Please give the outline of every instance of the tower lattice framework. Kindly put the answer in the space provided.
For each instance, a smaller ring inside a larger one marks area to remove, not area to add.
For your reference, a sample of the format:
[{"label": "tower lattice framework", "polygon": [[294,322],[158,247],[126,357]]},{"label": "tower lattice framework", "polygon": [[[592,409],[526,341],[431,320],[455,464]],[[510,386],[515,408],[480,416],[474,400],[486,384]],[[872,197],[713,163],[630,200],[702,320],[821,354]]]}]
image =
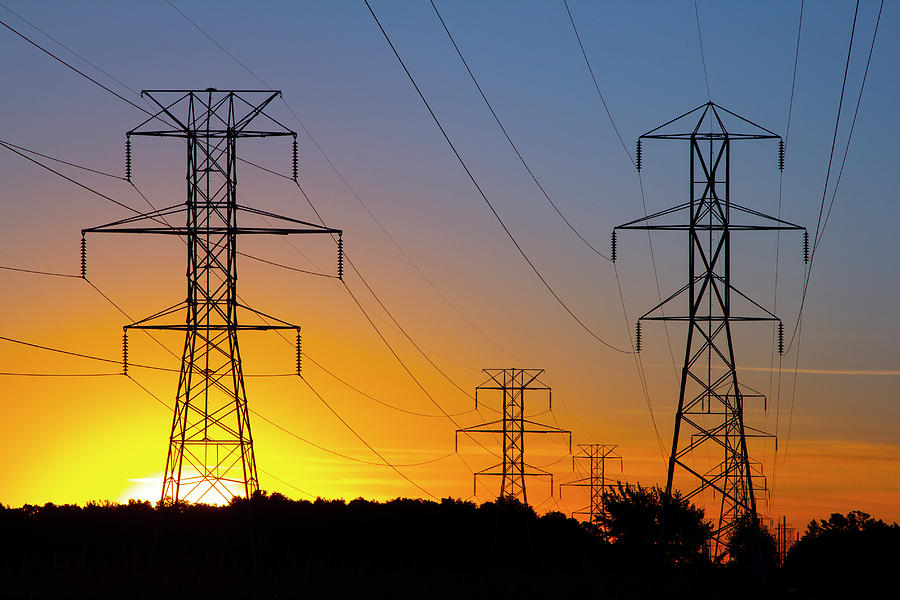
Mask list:
[{"label": "tower lattice framework", "polygon": [[[753,528],[759,529],[755,490],[755,480],[764,480],[760,464],[750,460],[747,438],[774,436],[744,424],[744,406],[747,399],[764,399],[763,395],[740,383],[735,357],[734,324],[767,321],[778,324],[778,351],[783,351],[783,328],[779,318],[732,285],[733,232],[801,230],[805,228],[731,201],[731,151],[733,142],[756,140],[779,140],[778,166],[783,169],[784,148],[780,136],[710,101],[646,133],[639,137],[637,168],[641,170],[641,140],[654,139],[685,141],[690,149],[689,201],[616,227],[612,238],[615,251],[615,230],[683,231],[688,233],[688,282],[637,320],[636,350],[640,351],[642,321],[673,321],[687,323],[687,334],[671,453],[668,462],[666,490],[671,495],[677,466],[698,483],[684,495],[689,499],[711,488],[720,502],[711,551],[715,561],[725,560],[731,532],[741,519],[750,518]],[[686,300],[686,313],[664,314],[662,308],[678,300]],[[706,466],[697,466],[708,451],[713,458]]]},{"label": "tower lattice framework", "polygon": [[571,453],[571,431],[533,421],[527,418],[525,412],[526,392],[546,391],[548,395],[548,408],[552,408],[552,390],[539,380],[544,369],[483,369],[488,379],[481,385],[476,387],[475,404],[477,410],[479,392],[498,391],[502,393],[502,415],[500,419],[456,431],[457,443],[459,434],[486,433],[502,435],[502,455],[500,463],[474,473],[473,479],[476,484],[478,476],[499,476],[501,480],[499,498],[515,498],[527,505],[526,478],[534,476],[549,477],[552,495],[553,475],[549,471],[527,464],[525,460],[525,444],[526,434],[546,434],[550,433],[567,434],[569,438],[569,449]]},{"label": "tower lattice framework", "polygon": [[573,470],[576,470],[577,462],[586,463],[587,476],[572,481],[560,483],[560,494],[564,487],[585,487],[589,489],[590,502],[589,506],[573,512],[572,516],[585,516],[591,524],[597,524],[599,519],[605,512],[607,489],[614,486],[606,476],[606,462],[618,461],[621,469],[622,458],[615,450],[618,445],[592,443],[590,444],[578,444],[579,453],[573,456]]},{"label": "tower lattice framework", "polygon": [[[238,139],[289,136],[293,138],[294,180],[297,176],[297,135],[264,111],[282,92],[269,90],[207,90],[159,90],[141,92],[158,108],[157,113],[126,134],[126,175],[131,178],[131,136],[150,136],[185,139],[187,152],[187,202],[83,230],[82,235],[90,232],[174,235],[185,239],[187,254],[187,299],[124,327],[127,372],[127,333],[130,329],[185,332],[183,351],[161,495],[163,502],[207,502],[228,501],[235,495],[251,496],[259,487],[238,336],[240,331],[296,330],[299,375],[300,327],[243,305],[237,291],[237,241],[239,235],[327,233],[341,235],[340,231],[238,204],[237,179]],[[238,225],[239,214],[276,226]],[[239,321],[239,312],[256,322]]]}]

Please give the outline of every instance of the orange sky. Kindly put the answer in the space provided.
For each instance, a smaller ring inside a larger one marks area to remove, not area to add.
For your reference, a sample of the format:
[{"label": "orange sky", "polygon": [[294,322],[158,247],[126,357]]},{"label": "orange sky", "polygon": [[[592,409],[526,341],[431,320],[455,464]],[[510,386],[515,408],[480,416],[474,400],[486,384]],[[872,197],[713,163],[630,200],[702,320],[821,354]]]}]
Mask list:
[{"label": "orange sky", "polygon": [[[365,12],[330,4],[288,14],[265,45],[242,39],[233,28],[261,17],[252,12],[204,17],[207,25],[278,87],[361,198],[440,293],[415,271],[301,131],[301,182],[331,226],[342,228],[348,254],[395,317],[435,363],[469,394],[484,380],[481,368],[542,367],[554,392],[554,412],[537,418],[573,430],[574,443],[615,443],[624,459],[623,480],[663,485],[677,397],[675,361],[683,354],[684,329],[670,326],[671,357],[662,325],[645,326],[642,355],[658,437],[631,358],[598,344],[564,313],[517,254],[453,159]],[[736,336],[742,381],[770,394],[767,411],[748,407],[748,423],[779,434],[779,444],[754,444],[750,454],[763,462],[772,496],[760,509],[802,528],[809,519],[859,509],[886,520],[900,520],[900,426],[896,262],[896,151],[883,145],[899,132],[897,119],[882,119],[900,98],[890,59],[900,55],[897,16],[886,15],[833,220],[819,256],[805,314],[796,395],[793,376],[796,347],[784,359],[780,385],[769,329],[742,327]],[[637,179],[595,96],[563,12],[536,4],[522,9],[513,28],[491,7],[447,5],[447,16],[518,142],[570,219],[604,252],[611,227],[642,214]],[[241,259],[239,293],[255,308],[303,326],[304,375],[335,411],[392,463],[436,462],[400,469],[436,497],[471,497],[473,471],[495,464],[495,458],[463,439],[454,457],[454,427],[400,367],[339,282]],[[172,414],[125,376],[47,377],[0,376],[4,417],[0,439],[0,503],[12,504],[157,497]],[[628,314],[625,322],[613,268],[582,245],[535,191],[426,11],[385,2],[385,20],[486,191],[550,283],[595,332],[624,347],[635,316],[657,303],[657,291],[645,235],[620,236],[618,270]],[[423,494],[387,467],[355,462],[315,448],[266,422],[263,417],[314,443],[365,462],[380,462],[296,377],[248,377],[247,388],[261,486],[294,497],[390,498]],[[655,2],[643,27],[654,33],[644,47],[627,34],[638,8],[575,5],[624,141],[706,100],[694,42],[684,51],[683,28],[696,28],[693,11]],[[0,36],[4,78],[19,81],[0,104],[1,138],[95,168],[121,173],[123,134],[142,120],[141,113],[73,75],[11,35]],[[13,8],[41,25],[133,87],[257,87],[257,82],[171,11],[142,8],[140,31],[120,27],[131,15],[93,5],[74,13],[12,3]],[[121,218],[128,213],[0,148],[0,265],[76,274],[80,229]],[[700,3],[710,27],[708,66],[714,99],[780,131],[784,129],[796,28],[796,7],[739,10]],[[809,12],[784,183],[784,216],[792,221],[815,226],[843,63],[848,16],[834,7]],[[0,335],[118,360],[125,317],[84,281],[0,270]],[[172,304],[184,295],[184,250],[176,239],[89,238],[88,274],[92,282],[136,319]],[[135,183],[158,207],[184,199],[184,148],[176,141],[139,140],[134,147]],[[471,410],[473,401],[436,372],[399,332],[354,274],[345,281],[424,387],[450,414]],[[683,201],[686,149],[660,145],[645,149],[644,187],[650,212]],[[734,161],[735,197],[761,210],[775,212],[778,187],[774,148],[742,152]],[[0,373],[118,373],[119,366],[49,353],[0,340]],[[771,308],[776,263],[773,236],[741,237],[734,266],[740,287]],[[258,207],[310,221],[315,218],[292,183],[240,165],[240,193]],[[240,249],[299,268],[332,271],[336,257],[330,240],[241,240]],[[294,349],[270,332],[241,338],[245,374],[292,373]],[[803,272],[799,236],[782,236],[780,249],[778,310],[789,331],[797,316]],[[680,287],[685,275],[684,240],[671,235],[653,241],[662,295]],[[528,462],[552,470],[555,484],[575,478],[564,441],[528,439]],[[135,208],[147,205],[126,182],[62,167],[65,173]],[[529,501],[540,509],[578,510],[588,503],[584,489],[550,499],[547,481],[529,481]],[[289,171],[289,144],[269,141],[241,145],[241,155],[281,172]],[[178,368],[179,361],[137,331],[130,336],[131,362]],[[178,375],[131,368],[133,377],[167,404],[174,398]],[[378,400],[429,416],[413,416],[384,406],[349,389],[313,364],[312,359]],[[499,482],[486,478],[476,491],[479,502],[493,498]],[[285,103],[272,109],[290,127],[300,129]],[[173,333],[156,336],[177,355],[182,341]],[[862,66],[855,54],[850,85],[855,99]],[[481,415],[468,411],[456,418],[462,427],[480,423]],[[874,14],[861,15],[869,37]],[[772,48],[759,50],[761,29]],[[729,59],[747,78],[735,80]],[[541,396],[529,414],[545,410]],[[129,90],[102,79],[135,101]]]}]

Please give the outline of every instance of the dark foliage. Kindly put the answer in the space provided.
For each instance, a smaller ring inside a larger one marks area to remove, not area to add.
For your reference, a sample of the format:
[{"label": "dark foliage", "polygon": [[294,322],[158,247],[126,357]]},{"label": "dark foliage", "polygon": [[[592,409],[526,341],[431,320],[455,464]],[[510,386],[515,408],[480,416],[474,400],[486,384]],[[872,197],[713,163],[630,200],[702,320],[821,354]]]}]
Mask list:
[{"label": "dark foliage", "polygon": [[[760,525],[757,535],[757,525],[750,515],[746,515],[737,522],[732,531],[727,548],[731,559],[729,568],[735,571],[735,578],[743,578],[747,585],[754,585],[759,581],[773,581],[777,576],[777,547],[775,538],[765,526]],[[764,570],[764,579],[761,579],[759,569],[761,563]]]},{"label": "dark foliage", "polygon": [[705,561],[705,548],[711,534],[711,525],[705,522],[703,510],[684,499],[677,490],[670,496],[658,487],[647,488],[620,483],[607,497],[606,514],[601,516],[598,522],[615,549],[632,561],[642,564],[662,563],[668,565],[689,565]]},{"label": "dark foliage", "polygon": [[[148,503],[26,506],[15,509],[0,507],[0,597],[21,598],[419,598],[676,598],[692,596],[742,598],[760,596],[758,587],[748,586],[741,569],[716,567],[701,557],[710,532],[701,511],[678,495],[668,499],[659,489],[622,486],[610,496],[607,539],[595,525],[586,526],[555,512],[538,517],[531,508],[509,499],[477,505],[452,499],[435,502],[402,498],[383,503],[364,501],[292,501],[279,494],[259,494],[251,500],[236,499],[228,506],[179,505],[153,507]],[[895,555],[900,531],[859,513],[810,524],[810,530],[789,556],[790,583],[826,598],[838,583],[860,576],[877,582]],[[669,543],[660,552],[659,533],[664,512]],[[157,563],[150,561],[156,543]]]},{"label": "dark foliage", "polygon": [[792,548],[785,559],[783,576],[787,585],[823,598],[840,597],[893,597],[897,588],[895,572],[900,544],[900,526],[896,523],[889,525],[860,511],[853,511],[845,515],[835,513],[827,520],[811,521],[804,536]]}]

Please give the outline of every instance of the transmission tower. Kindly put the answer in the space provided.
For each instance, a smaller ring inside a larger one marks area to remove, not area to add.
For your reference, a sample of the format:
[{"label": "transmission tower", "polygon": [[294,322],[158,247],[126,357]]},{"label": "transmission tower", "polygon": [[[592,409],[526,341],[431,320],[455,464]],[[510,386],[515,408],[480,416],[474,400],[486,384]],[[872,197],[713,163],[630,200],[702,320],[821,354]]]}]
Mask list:
[{"label": "transmission tower", "polygon": [[[641,351],[641,321],[678,321],[688,325],[671,454],[669,458],[666,491],[672,493],[676,465],[700,482],[685,497],[691,498],[710,488],[720,496],[719,517],[714,531],[713,556],[718,562],[726,559],[729,534],[742,517],[749,515],[755,529],[759,528],[753,480],[763,478],[761,466],[749,460],[747,438],[772,436],[744,424],[744,400],[765,398],[739,382],[734,349],[733,324],[766,320],[778,324],[778,352],[783,352],[783,327],[779,318],[732,285],[732,232],[793,230],[804,231],[804,259],[807,259],[808,237],[805,228],[733,202],[730,195],[731,145],[735,141],[779,139],[778,167],[783,170],[784,146],[778,135],[710,101],[646,133],[637,140],[637,169],[642,168],[641,140],[654,139],[688,141],[690,149],[690,183],[688,202],[615,227],[612,240],[615,257],[616,230],[688,231],[688,282],[637,320],[636,351]],[[715,457],[710,468],[693,466],[688,458],[707,450]],[[685,296],[687,314],[663,314],[662,308]]]},{"label": "transmission tower", "polygon": [[[297,181],[297,135],[263,111],[282,92],[269,90],[207,90],[154,90],[141,93],[159,109],[154,115],[126,134],[126,177],[131,180],[131,136],[149,136],[185,139],[187,147],[187,202],[82,230],[82,253],[85,233],[161,234],[184,237],[187,249],[187,299],[124,327],[124,370],[127,375],[127,334],[130,329],[185,332],[185,339],[161,495],[163,502],[227,501],[239,493],[250,497],[259,487],[238,338],[238,331],[295,330],[297,342],[297,370],[300,374],[300,327],[243,305],[237,291],[237,240],[239,235],[323,233],[341,235],[341,231],[256,209],[237,203],[237,140],[291,135],[293,139],[293,179]],[[238,225],[238,214],[278,223],[276,227]],[[257,323],[239,322],[238,313],[251,315]]]},{"label": "transmission tower", "polygon": [[573,456],[573,470],[576,469],[577,461],[586,462],[588,475],[574,481],[560,484],[560,495],[564,487],[589,487],[590,503],[588,507],[573,512],[572,516],[587,516],[589,523],[596,524],[600,516],[605,514],[606,498],[606,490],[614,485],[606,478],[606,461],[619,461],[621,471],[622,457],[615,452],[616,445],[592,443],[593,444],[578,444],[579,453]]},{"label": "transmission tower", "polygon": [[473,474],[473,486],[477,481],[477,477],[486,475],[502,477],[499,498],[515,498],[527,505],[526,486],[526,477],[535,476],[549,477],[552,496],[553,480],[552,473],[540,468],[529,465],[525,462],[525,434],[569,434],[569,450],[571,454],[571,431],[535,422],[525,417],[525,392],[546,391],[548,395],[548,409],[552,407],[552,390],[538,379],[545,370],[541,369],[483,369],[488,379],[475,389],[475,405],[478,409],[478,393],[488,391],[502,391],[502,418],[456,431],[457,447],[459,433],[489,433],[502,435],[502,462]]}]

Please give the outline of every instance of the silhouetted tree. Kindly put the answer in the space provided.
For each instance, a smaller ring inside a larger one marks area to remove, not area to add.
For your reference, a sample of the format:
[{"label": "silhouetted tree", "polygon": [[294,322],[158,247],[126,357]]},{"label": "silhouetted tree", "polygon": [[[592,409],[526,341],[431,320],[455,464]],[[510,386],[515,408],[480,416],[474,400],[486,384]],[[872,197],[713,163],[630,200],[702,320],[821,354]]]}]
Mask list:
[{"label": "silhouetted tree", "polygon": [[[624,553],[628,560],[649,562],[660,559],[669,564],[686,564],[705,560],[704,550],[711,536],[712,526],[704,520],[704,512],[676,491],[670,496],[658,487],[646,488],[636,485],[620,484],[607,495],[604,514],[599,517],[597,522],[614,548]],[[659,546],[664,537],[664,546]]]},{"label": "silhouetted tree", "polygon": [[849,594],[856,597],[875,597],[875,592],[896,588],[895,576],[897,549],[900,545],[900,526],[896,523],[889,525],[861,511],[852,511],[846,515],[835,513],[827,520],[811,521],[805,534],[788,553],[784,566],[786,580],[793,586],[828,597]]},{"label": "silhouetted tree", "polygon": [[[730,566],[735,570],[742,572],[746,579],[756,584],[765,581],[771,583],[777,567],[777,547],[775,538],[767,528],[760,524],[758,531],[751,514],[746,514],[738,520],[732,531],[726,548],[731,558]],[[763,573],[758,572],[760,568],[764,569]]]}]

